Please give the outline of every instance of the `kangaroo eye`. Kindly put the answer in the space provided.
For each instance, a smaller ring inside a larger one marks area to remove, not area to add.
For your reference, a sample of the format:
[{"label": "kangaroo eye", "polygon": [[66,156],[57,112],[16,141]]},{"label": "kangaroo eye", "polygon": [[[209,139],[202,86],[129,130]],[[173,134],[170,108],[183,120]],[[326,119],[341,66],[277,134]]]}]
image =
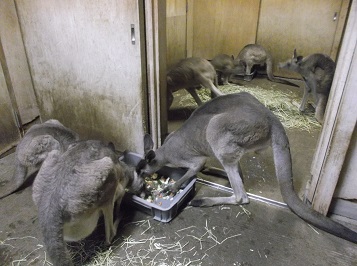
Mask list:
[{"label": "kangaroo eye", "polygon": [[155,157],[155,152],[152,150],[151,150],[145,155],[145,159],[147,162],[151,162]]}]

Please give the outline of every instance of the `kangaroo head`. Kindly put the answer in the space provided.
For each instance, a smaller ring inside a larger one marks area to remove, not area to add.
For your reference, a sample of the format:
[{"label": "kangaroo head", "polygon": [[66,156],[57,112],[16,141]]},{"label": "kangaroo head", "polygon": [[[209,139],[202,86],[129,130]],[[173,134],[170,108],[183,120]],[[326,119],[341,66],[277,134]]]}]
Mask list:
[{"label": "kangaroo head", "polygon": [[293,54],[292,58],[284,62],[282,62],[278,64],[278,68],[285,69],[292,71],[300,72],[299,71],[300,67],[302,62],[303,56],[298,56],[295,48]]},{"label": "kangaroo head", "polygon": [[154,143],[150,135],[146,134],[144,137],[144,152],[145,154],[144,159],[141,160],[136,167],[136,171],[139,175],[144,176],[150,175],[152,174],[161,168],[161,166],[160,162],[157,158],[157,155],[153,149]]}]

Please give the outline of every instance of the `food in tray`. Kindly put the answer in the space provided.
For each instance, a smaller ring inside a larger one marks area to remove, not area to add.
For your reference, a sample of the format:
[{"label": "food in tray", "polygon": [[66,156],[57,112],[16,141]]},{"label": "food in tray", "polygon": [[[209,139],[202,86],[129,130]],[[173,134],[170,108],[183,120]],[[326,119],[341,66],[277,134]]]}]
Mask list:
[{"label": "food in tray", "polygon": [[[168,186],[171,184],[175,183],[175,180],[169,177],[161,176],[160,176],[156,173],[155,172],[152,176],[148,177],[145,178],[145,183],[143,192],[140,195],[140,197],[148,201],[148,202],[155,203],[159,205],[162,205],[162,201],[165,200],[173,200],[175,194],[169,191],[167,192],[162,191]],[[180,190],[176,193],[179,193],[183,190]]]}]

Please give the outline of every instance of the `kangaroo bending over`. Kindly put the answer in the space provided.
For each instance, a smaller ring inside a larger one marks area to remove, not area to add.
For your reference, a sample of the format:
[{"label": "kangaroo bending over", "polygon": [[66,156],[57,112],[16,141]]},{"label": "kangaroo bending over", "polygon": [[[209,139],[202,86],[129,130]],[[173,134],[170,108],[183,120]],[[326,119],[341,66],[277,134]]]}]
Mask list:
[{"label": "kangaroo bending over", "polygon": [[177,91],[180,89],[186,89],[192,96],[195,100],[198,105],[202,104],[201,100],[197,94],[195,87],[199,86],[203,86],[210,89],[213,95],[216,96],[222,95],[222,93],[217,87],[217,81],[216,72],[214,68],[208,60],[202,58],[194,57],[183,59],[171,67],[169,69],[167,73],[167,98],[168,108],[172,105],[173,99],[173,92]]},{"label": "kangaroo bending over", "polygon": [[38,209],[38,218],[47,251],[54,265],[61,266],[73,265],[64,241],[78,241],[90,235],[95,229],[100,216],[104,215],[106,243],[110,244],[116,234],[119,221],[119,217],[114,221],[113,212],[116,204],[115,213],[118,214],[120,204],[125,192],[125,188],[129,187],[134,191],[138,191],[143,185],[143,180],[138,177],[134,171],[119,160],[115,153],[113,145],[107,145],[97,140],[90,140],[73,143],[66,152],[62,154],[57,150],[50,152],[43,164],[33,184],[33,200]]},{"label": "kangaroo bending over", "polygon": [[214,66],[218,76],[218,82],[222,82],[224,86],[229,84],[229,79],[231,75],[244,75],[245,69],[242,64],[235,64],[234,57],[226,54],[220,54],[216,56],[209,62]]},{"label": "kangaroo bending over", "polygon": [[58,120],[52,119],[40,124],[33,125],[26,133],[16,148],[15,155],[15,171],[12,179],[15,184],[13,191],[9,191],[8,194],[1,196],[4,197],[12,193],[22,185],[26,179],[29,167],[33,167],[37,171],[51,150],[58,150],[62,152],[66,151],[69,145],[80,139],[79,138],[78,134],[70,129],[65,127]]},{"label": "kangaroo bending over", "polygon": [[147,161],[141,168],[141,175],[151,175],[164,165],[169,164],[189,169],[181,178],[167,189],[175,193],[185,181],[200,171],[204,166],[207,159],[211,157],[215,158],[221,163],[225,170],[234,193],[231,197],[204,197],[194,199],[189,203],[193,206],[209,206],[225,204],[245,204],[250,201],[244,188],[238,165],[240,159],[247,152],[259,150],[268,146],[272,146],[276,174],[282,195],[284,200],[293,212],[306,221],[317,227],[330,233],[348,240],[357,243],[357,233],[335,222],[310,208],[302,202],[294,190],[292,175],[292,164],[288,138],[283,126],[277,117],[254,97],[245,92],[216,97],[194,111],[190,117],[179,129],[168,136],[163,145],[154,152],[151,150],[153,143],[149,135],[144,136],[144,145]]},{"label": "kangaroo bending over", "polygon": [[269,80],[273,82],[280,83],[296,87],[300,87],[299,86],[291,82],[284,80],[276,78],[273,74],[273,59],[270,53],[263,47],[259,45],[255,44],[248,44],[242,49],[238,55],[235,60],[235,65],[242,65],[245,67],[245,80],[250,81],[251,79],[247,79],[246,77],[251,77],[251,72],[254,65],[258,65],[262,66],[266,65],[266,72]]},{"label": "kangaroo bending over", "polygon": [[327,103],[330,91],[334,76],[335,68],[335,62],[328,56],[324,54],[312,54],[304,58],[301,56],[297,56],[296,49],[294,49],[294,53],[292,59],[285,62],[278,63],[279,68],[285,69],[299,73],[303,78],[305,82],[305,87],[303,97],[299,109],[302,113],[304,111],[306,106],[308,95],[311,93],[313,97],[315,106],[315,117],[320,124],[322,124]]}]

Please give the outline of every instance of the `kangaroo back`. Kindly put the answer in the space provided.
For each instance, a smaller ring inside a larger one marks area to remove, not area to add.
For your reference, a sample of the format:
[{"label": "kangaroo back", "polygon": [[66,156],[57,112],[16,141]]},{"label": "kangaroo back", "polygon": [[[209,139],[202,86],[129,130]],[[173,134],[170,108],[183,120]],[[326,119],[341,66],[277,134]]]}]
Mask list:
[{"label": "kangaroo back", "polygon": [[260,45],[254,44],[247,44],[241,51],[236,58],[236,62],[242,62],[246,67],[246,76],[245,78],[248,82],[251,78],[246,79],[247,76],[252,74],[252,69],[254,65],[266,66],[266,72],[269,80],[273,82],[280,83],[296,87],[300,87],[299,86],[291,82],[277,78],[273,74],[273,57],[265,48]]}]

